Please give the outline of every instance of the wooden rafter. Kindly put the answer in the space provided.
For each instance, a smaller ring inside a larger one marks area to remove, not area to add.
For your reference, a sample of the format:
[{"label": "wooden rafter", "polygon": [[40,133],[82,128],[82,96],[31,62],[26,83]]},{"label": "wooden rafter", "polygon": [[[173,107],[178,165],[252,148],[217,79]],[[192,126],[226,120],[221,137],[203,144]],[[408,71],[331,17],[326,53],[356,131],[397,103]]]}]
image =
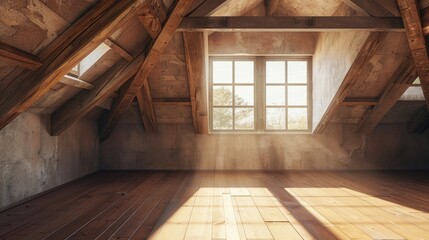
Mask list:
[{"label": "wooden rafter", "polygon": [[0,130],[16,117],[19,113],[24,111],[51,88],[67,73],[87,55],[109,36],[116,29],[131,17],[145,0],[123,0],[121,1],[101,1],[93,7],[82,17],[78,20],[53,42],[44,49],[38,56],[42,63],[42,67],[33,72],[25,71],[16,78],[3,92],[0,96]]},{"label": "wooden rafter", "polygon": [[208,16],[215,12],[226,0],[206,0],[191,13],[189,15],[190,17],[207,16]]},{"label": "wooden rafter", "polygon": [[207,120],[206,107],[205,108],[206,103],[203,98],[202,94],[205,77],[205,65],[204,63],[205,59],[204,52],[205,54],[204,45],[204,36],[202,32],[183,32],[184,46],[188,79],[191,104],[191,108],[193,124],[195,133],[206,133],[209,131],[203,127],[208,125],[203,122]]},{"label": "wooden rafter", "polygon": [[28,69],[35,70],[42,66],[42,62],[38,59],[38,57],[26,52],[16,48],[0,42],[0,61],[20,66]]},{"label": "wooden rafter", "polygon": [[173,9],[173,10],[166,21],[158,37],[152,42],[148,48],[148,54],[141,67],[133,80],[125,86],[120,96],[116,99],[110,112],[102,119],[101,123],[100,139],[106,139],[110,134],[120,117],[126,110],[129,107],[137,93],[148,77],[153,68],[158,61],[160,56],[166,47],[181,21],[185,12],[192,2],[192,0],[179,0]]},{"label": "wooden rafter", "polygon": [[264,0],[265,12],[267,13],[265,14],[267,17],[272,16],[278,5],[279,1],[280,0]]},{"label": "wooden rafter", "polygon": [[116,43],[113,41],[109,39],[107,39],[104,41],[104,45],[105,44],[111,48],[114,52],[129,62],[131,62],[133,60],[133,56]]},{"label": "wooden rafter", "polygon": [[399,10],[397,5],[396,0],[387,0],[383,1],[371,0],[343,0],[346,4],[355,10],[355,11],[365,15],[374,16],[400,16]]},{"label": "wooden rafter", "polygon": [[377,104],[378,103],[378,99],[370,98],[352,98],[346,97],[341,104],[341,105],[346,106],[355,106],[359,105],[368,106],[373,106]]},{"label": "wooden rafter", "polygon": [[96,106],[100,104],[109,97],[115,94],[115,91],[134,75],[136,74],[146,56],[143,50],[133,61],[129,62],[123,60],[119,62],[113,67],[99,77],[93,82],[94,88],[89,91],[82,91],[80,92],[70,100],[55,110],[51,115],[51,135],[58,135],[63,132],[75,122],[81,118]]},{"label": "wooden rafter", "polygon": [[369,35],[366,41],[359,52],[356,58],[345,77],[340,86],[334,97],[314,131],[316,133],[322,133],[328,125],[335,114],[337,110],[344,101],[349,93],[353,87],[358,81],[356,79],[366,76],[370,72],[365,66],[369,60],[375,53],[380,44],[386,36],[387,33],[382,33],[374,32]]},{"label": "wooden rafter", "polygon": [[162,28],[162,24],[165,20],[167,16],[166,8],[165,7],[161,0],[150,0],[145,3],[142,8],[142,14],[138,15],[138,18],[145,28],[146,30],[153,39],[157,38],[160,33]]},{"label": "wooden rafter", "polygon": [[157,122],[155,112],[153,107],[151,94],[150,89],[148,83],[148,81],[145,81],[136,96],[137,101],[144,128],[147,133],[156,133],[157,131]]},{"label": "wooden rafter", "polygon": [[284,31],[307,32],[338,31],[404,31],[404,26],[400,17],[378,17],[356,16],[349,16],[345,17],[339,16],[324,16],[312,17],[290,16],[260,17],[244,16],[238,17],[190,17],[184,18],[178,29],[180,31],[201,31],[205,30],[224,31]]},{"label": "wooden rafter", "polygon": [[404,93],[413,82],[417,76],[414,63],[410,55],[400,66],[400,67],[395,73],[389,81],[386,86],[382,93],[381,97],[376,105],[366,112],[364,116],[358,125],[358,132],[368,134],[377,126],[388,112],[394,105]]},{"label": "wooden rafter", "polygon": [[65,85],[71,86],[77,88],[91,90],[94,86],[91,84],[78,78],[74,77],[70,75],[66,74],[59,82]]},{"label": "wooden rafter", "polygon": [[416,70],[421,82],[421,86],[425,97],[426,104],[429,110],[429,60],[428,49],[423,31],[420,15],[420,10],[415,0],[398,0],[398,3],[408,39],[408,41],[414,61],[416,68]]}]

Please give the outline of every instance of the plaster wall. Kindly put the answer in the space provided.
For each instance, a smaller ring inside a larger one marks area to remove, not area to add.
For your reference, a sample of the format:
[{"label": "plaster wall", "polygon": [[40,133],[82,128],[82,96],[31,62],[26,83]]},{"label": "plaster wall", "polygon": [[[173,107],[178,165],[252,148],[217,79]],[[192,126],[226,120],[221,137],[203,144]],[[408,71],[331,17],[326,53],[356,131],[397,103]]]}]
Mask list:
[{"label": "plaster wall", "polygon": [[429,169],[429,134],[407,134],[405,124],[380,124],[370,136],[355,133],[355,125],[349,124],[331,124],[322,135],[304,134],[225,134],[195,135],[191,124],[160,124],[158,134],[145,134],[137,108],[127,112],[110,137],[105,141],[101,143],[101,169],[159,169],[254,170],[283,170],[288,169],[343,170],[404,169]]},{"label": "plaster wall", "polygon": [[44,115],[27,112],[24,112],[0,132],[0,208],[60,185],[98,170],[99,157],[99,144],[96,121],[91,117],[84,118],[75,124],[58,137],[53,137],[48,134],[49,115]]}]

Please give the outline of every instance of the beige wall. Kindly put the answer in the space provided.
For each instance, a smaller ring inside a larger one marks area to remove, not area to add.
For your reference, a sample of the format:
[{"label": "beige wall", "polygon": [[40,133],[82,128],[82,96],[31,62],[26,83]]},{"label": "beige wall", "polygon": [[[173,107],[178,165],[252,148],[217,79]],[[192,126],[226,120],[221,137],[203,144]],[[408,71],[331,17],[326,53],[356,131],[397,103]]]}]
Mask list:
[{"label": "beige wall", "polygon": [[429,134],[419,135],[407,135],[404,124],[383,124],[377,128],[372,135],[366,136],[354,133],[354,125],[345,125],[335,124],[328,127],[323,135],[299,134],[266,134],[258,135],[254,134],[226,135],[194,135],[191,124],[160,124],[159,133],[149,135],[144,133],[137,109],[134,108],[124,116],[109,139],[101,143],[101,167],[105,169],[219,169],[223,170],[238,169],[266,170],[271,169],[279,170],[288,169],[420,169],[429,168]]},{"label": "beige wall", "polygon": [[47,131],[47,127],[49,123],[49,115],[43,115],[25,112],[18,117],[0,132],[0,208],[26,198],[54,187],[98,170],[98,164],[99,144],[96,121],[90,118],[85,118],[79,121],[58,137],[51,137]]}]

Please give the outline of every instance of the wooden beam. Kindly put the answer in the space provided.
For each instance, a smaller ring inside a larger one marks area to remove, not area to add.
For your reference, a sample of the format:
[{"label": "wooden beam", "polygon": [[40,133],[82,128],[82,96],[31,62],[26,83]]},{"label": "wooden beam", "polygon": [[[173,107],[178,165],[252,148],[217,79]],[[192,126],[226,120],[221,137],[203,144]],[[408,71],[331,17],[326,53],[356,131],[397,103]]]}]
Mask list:
[{"label": "wooden beam", "polygon": [[116,97],[115,91],[128,80],[136,74],[146,56],[143,51],[131,62],[129,62],[122,60],[99,77],[93,82],[94,88],[89,91],[81,91],[70,100],[55,110],[51,115],[51,129],[50,131],[51,135],[56,136],[60,134],[90,111],[96,106],[102,103],[103,101],[112,96]]},{"label": "wooden beam", "polygon": [[153,39],[157,38],[160,33],[162,28],[162,24],[165,20],[167,16],[166,9],[162,1],[158,0],[150,0],[145,3],[142,8],[142,12],[138,17],[138,18],[145,28],[149,34]]},{"label": "wooden beam", "polygon": [[260,17],[248,16],[242,16],[238,17],[190,17],[184,18],[177,31],[201,31],[205,30],[220,31],[280,31],[303,32],[345,31],[404,31],[404,26],[400,17],[377,17],[355,16],[323,16],[313,17],[291,16]]},{"label": "wooden beam", "polygon": [[94,86],[91,84],[78,78],[74,77],[70,75],[66,74],[59,82],[65,85],[66,85],[78,88],[83,89],[91,90]]},{"label": "wooden beam", "polygon": [[195,133],[208,133],[208,129],[204,127],[209,125],[203,121],[208,121],[206,107],[205,108],[206,102],[203,96],[205,76],[205,60],[204,52],[205,54],[204,43],[204,36],[202,32],[183,32],[184,43],[184,47],[187,71],[188,82],[190,95],[192,115],[193,124]]},{"label": "wooden beam", "polygon": [[315,127],[314,133],[322,133],[328,125],[335,114],[335,113],[341,104],[345,99],[355,84],[358,82],[357,79],[369,75],[369,70],[365,66],[371,58],[375,53],[380,44],[384,39],[386,37],[387,33],[372,32],[368,37],[358,54],[335,95],[323,116],[316,128]]},{"label": "wooden beam", "polygon": [[113,41],[109,39],[107,39],[104,41],[104,45],[105,44],[111,48],[114,52],[129,62],[131,62],[133,60],[133,56],[130,54],[120,46],[116,43]]},{"label": "wooden beam", "polygon": [[151,98],[150,88],[148,84],[148,81],[144,81],[143,85],[136,95],[138,105],[144,128],[147,134],[148,133],[156,133],[157,131],[157,121],[155,113],[152,102],[152,96]]},{"label": "wooden beam", "polygon": [[87,12],[62,34],[42,51],[38,56],[42,62],[42,67],[33,72],[25,71],[18,76],[0,95],[0,130],[16,117],[19,113],[24,111],[56,84],[66,74],[86,56],[108,37],[111,33],[131,17],[145,0],[137,0],[109,1],[105,0],[98,3]]},{"label": "wooden beam", "polygon": [[409,44],[416,68],[416,70],[421,82],[426,104],[429,110],[429,59],[428,50],[425,39],[421,22],[420,13],[419,7],[417,5],[415,0],[398,0],[398,3],[404,24]]},{"label": "wooden beam", "polygon": [[374,98],[352,98],[346,97],[341,104],[341,105],[346,106],[367,106],[373,106],[377,104],[378,103],[378,99]]},{"label": "wooden beam", "polygon": [[407,129],[409,133],[418,133],[420,134],[425,132],[429,127],[429,112],[426,106],[422,106],[424,107],[419,108],[415,114],[410,119],[407,124]]},{"label": "wooden beam", "polygon": [[42,66],[42,62],[35,56],[31,54],[16,48],[0,42],[0,61],[8,63],[22,67],[32,70],[35,70]]},{"label": "wooden beam", "polygon": [[379,99],[379,103],[366,112],[363,118],[358,125],[357,132],[367,134],[371,133],[374,128],[379,124],[384,117],[393,106],[400,98],[417,77],[415,66],[411,56],[410,56],[404,60],[404,62],[399,66],[401,66],[395,73],[389,81],[386,86]]},{"label": "wooden beam", "polygon": [[166,21],[162,30],[158,37],[149,44],[147,56],[135,77],[130,83],[126,85],[118,98],[116,99],[111,111],[102,119],[100,137],[102,140],[107,138],[110,134],[120,117],[130,105],[142,85],[144,84],[153,68],[158,61],[159,57],[167,46],[171,38],[175,32],[182,19],[185,12],[193,0],[179,0],[173,9],[173,10]]},{"label": "wooden beam", "polygon": [[[357,12],[365,15],[381,17],[388,16],[400,16],[399,10],[397,6],[396,0],[393,0],[382,2],[375,0],[343,0],[346,4]],[[396,5],[396,10],[393,6]],[[385,5],[389,6],[391,7],[385,7]]]},{"label": "wooden beam", "polygon": [[267,13],[265,14],[267,17],[272,16],[276,9],[279,2],[279,0],[264,0],[265,12]]},{"label": "wooden beam", "polygon": [[189,98],[152,98],[152,100],[153,104],[157,104],[161,105],[165,103],[165,104],[182,105],[190,105],[191,101],[191,99]]},{"label": "wooden beam", "polygon": [[194,17],[209,16],[217,10],[226,0],[206,0],[197,8],[191,13],[187,16]]}]

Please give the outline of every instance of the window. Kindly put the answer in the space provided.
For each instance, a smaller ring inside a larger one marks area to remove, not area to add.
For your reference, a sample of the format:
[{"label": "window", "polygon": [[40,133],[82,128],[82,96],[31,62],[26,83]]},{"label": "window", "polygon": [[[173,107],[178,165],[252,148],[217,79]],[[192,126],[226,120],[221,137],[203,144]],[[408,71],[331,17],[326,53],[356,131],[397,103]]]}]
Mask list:
[{"label": "window", "polygon": [[78,78],[81,76],[95,64],[105,53],[111,49],[109,46],[104,43],[101,43],[101,44],[83,59],[82,59],[80,63],[74,67],[73,68],[68,74],[74,77]]},{"label": "window", "polygon": [[310,97],[309,74],[310,62],[309,58],[267,58],[263,57],[245,58],[225,58],[218,57],[210,59],[211,76],[210,81],[210,131],[215,132],[247,131],[256,132],[283,131],[310,131]]}]

